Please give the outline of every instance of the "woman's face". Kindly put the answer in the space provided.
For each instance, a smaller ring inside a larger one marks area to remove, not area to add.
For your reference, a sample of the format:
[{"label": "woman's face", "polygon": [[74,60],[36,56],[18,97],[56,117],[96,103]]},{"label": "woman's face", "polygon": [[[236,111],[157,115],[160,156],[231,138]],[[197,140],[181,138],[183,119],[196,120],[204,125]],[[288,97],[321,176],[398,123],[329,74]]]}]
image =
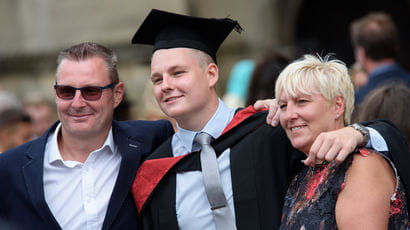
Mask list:
[{"label": "woman's face", "polygon": [[[296,148],[307,154],[308,154],[311,146],[318,135],[323,132],[334,130],[343,126],[343,112],[340,111],[338,101],[342,97],[338,97],[330,102],[325,99],[320,93],[312,93],[311,95],[299,94],[295,97],[290,96],[284,90],[280,96],[278,101],[280,109],[280,122],[292,144]],[[340,127],[340,121],[342,125]]]}]

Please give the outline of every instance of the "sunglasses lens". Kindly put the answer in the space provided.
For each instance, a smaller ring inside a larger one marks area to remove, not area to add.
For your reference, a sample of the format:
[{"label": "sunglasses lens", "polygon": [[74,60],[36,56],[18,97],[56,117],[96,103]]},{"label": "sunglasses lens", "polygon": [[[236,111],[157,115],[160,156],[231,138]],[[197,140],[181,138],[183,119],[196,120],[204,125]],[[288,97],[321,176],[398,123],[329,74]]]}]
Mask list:
[{"label": "sunglasses lens", "polygon": [[94,100],[99,100],[101,98],[103,89],[113,88],[116,85],[113,83],[110,84],[102,87],[96,86],[88,86],[80,88],[75,88],[71,86],[57,85],[57,83],[54,87],[56,91],[57,96],[62,99],[66,100],[70,100],[74,98],[76,93],[76,89],[81,91],[81,95],[85,100],[96,101]]},{"label": "sunglasses lens", "polygon": [[96,100],[100,99],[102,91],[102,89],[98,87],[85,87],[81,90],[83,98],[87,100]]},{"label": "sunglasses lens", "polygon": [[61,98],[62,99],[70,100],[71,99],[75,96],[75,88],[68,86],[57,86],[55,87],[57,96]]}]

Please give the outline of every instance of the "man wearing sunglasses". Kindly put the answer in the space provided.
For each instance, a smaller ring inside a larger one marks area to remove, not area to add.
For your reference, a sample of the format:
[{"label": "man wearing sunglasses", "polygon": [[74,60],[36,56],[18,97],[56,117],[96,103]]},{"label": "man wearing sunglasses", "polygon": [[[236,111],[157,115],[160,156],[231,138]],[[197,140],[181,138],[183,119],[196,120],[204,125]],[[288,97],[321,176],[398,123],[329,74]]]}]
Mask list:
[{"label": "man wearing sunglasses", "polygon": [[174,133],[169,121],[113,121],[113,111],[121,102],[124,92],[124,84],[119,81],[116,65],[117,59],[112,51],[96,43],[81,43],[59,53],[54,89],[59,120],[41,137],[2,154],[0,158],[0,217],[20,229],[137,229],[139,225],[135,205],[129,190],[142,159]]}]

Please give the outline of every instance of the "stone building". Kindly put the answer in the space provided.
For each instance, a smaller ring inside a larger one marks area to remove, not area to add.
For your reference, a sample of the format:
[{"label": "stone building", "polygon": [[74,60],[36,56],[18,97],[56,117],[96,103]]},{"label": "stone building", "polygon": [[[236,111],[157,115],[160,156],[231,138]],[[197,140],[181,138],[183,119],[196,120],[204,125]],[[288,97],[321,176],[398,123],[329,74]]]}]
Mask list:
[{"label": "stone building", "polygon": [[[228,17],[238,20],[245,30],[240,34],[232,33],[219,51],[218,58],[222,79],[218,89],[221,96],[224,92],[227,77],[234,63],[245,58],[256,58],[268,49],[278,50],[292,59],[305,52],[334,53],[348,64],[352,63],[353,57],[349,40],[348,25],[354,19],[372,10],[387,10],[400,23],[399,28],[410,28],[409,0],[397,0],[393,3],[386,0],[365,1],[361,0],[332,1],[324,0],[115,0],[73,0],[67,1],[45,0],[0,0],[0,87],[12,91],[22,100],[35,97],[44,97],[52,100],[55,69],[57,52],[74,44],[86,41],[94,41],[113,48],[119,58],[120,79],[126,84],[127,90],[126,96],[131,106],[131,118],[145,118],[143,98],[150,100],[149,92],[145,92],[149,73],[150,48],[142,45],[131,45],[130,40],[136,29],[150,10],[154,8],[197,16],[212,17]],[[404,52],[402,62],[409,68],[409,52]],[[402,35],[403,39],[409,40],[410,32],[406,30]],[[410,43],[402,47],[404,51],[409,51]]]}]

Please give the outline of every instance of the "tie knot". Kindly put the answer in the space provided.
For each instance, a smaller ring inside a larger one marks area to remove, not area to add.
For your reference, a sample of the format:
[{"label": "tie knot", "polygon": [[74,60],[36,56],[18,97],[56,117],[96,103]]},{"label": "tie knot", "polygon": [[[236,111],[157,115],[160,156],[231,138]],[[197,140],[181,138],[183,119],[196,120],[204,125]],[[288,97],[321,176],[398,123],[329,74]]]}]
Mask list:
[{"label": "tie knot", "polygon": [[208,144],[208,146],[211,142],[213,138],[212,137],[212,136],[207,133],[203,132],[202,132],[198,134],[197,134],[194,140],[194,142],[195,142],[201,145],[201,146],[204,145]]}]

